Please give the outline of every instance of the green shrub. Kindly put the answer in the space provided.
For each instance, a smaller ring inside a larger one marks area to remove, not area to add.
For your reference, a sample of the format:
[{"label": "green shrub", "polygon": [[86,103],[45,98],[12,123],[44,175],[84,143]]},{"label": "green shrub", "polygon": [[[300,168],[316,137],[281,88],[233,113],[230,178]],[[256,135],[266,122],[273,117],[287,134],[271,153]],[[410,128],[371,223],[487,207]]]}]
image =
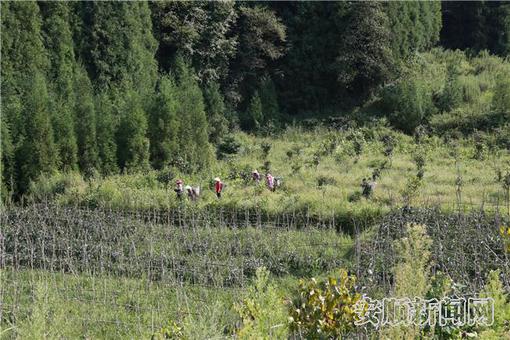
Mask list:
[{"label": "green shrub", "polygon": [[294,332],[302,337],[315,339],[320,338],[339,338],[354,329],[357,316],[354,311],[354,307],[361,298],[360,294],[356,292],[355,285],[356,280],[354,276],[350,276],[345,270],[340,270],[339,275],[332,276],[325,280],[317,280],[313,278],[307,281],[301,279],[297,294],[292,300],[289,307],[290,317],[290,329]]},{"label": "green shrub", "polygon": [[422,181],[419,175],[417,176],[413,176],[409,177],[406,183],[404,188],[401,191],[402,199],[404,203],[407,207],[411,205],[413,200],[418,194],[419,189],[422,185]]},{"label": "green shrub", "polygon": [[278,293],[275,286],[269,283],[269,272],[265,267],[261,267],[256,270],[256,275],[255,282],[248,289],[243,299],[238,303],[234,307],[241,319],[241,324],[236,333],[236,337],[240,339],[261,339],[286,338],[287,332],[287,323],[285,310],[282,297]]},{"label": "green shrub", "polygon": [[152,335],[152,340],[169,339],[183,339],[184,337],[183,331],[183,327],[176,322],[174,321],[169,321],[167,325],[163,326],[159,331]]},{"label": "green shrub", "polygon": [[505,339],[510,337],[510,296],[506,293],[500,278],[500,270],[490,271],[488,276],[488,280],[485,287],[485,291],[481,295],[481,297],[486,297],[494,299],[494,324],[480,334],[480,339]]},{"label": "green shrub", "polygon": [[[417,225],[406,224],[406,236],[394,242],[396,254],[399,260],[393,270],[395,278],[394,296],[398,298],[413,297],[424,297],[429,290],[429,277],[430,263],[432,239],[428,236],[426,226],[417,224]],[[420,329],[415,326],[401,326],[388,329],[384,332],[388,338],[399,339],[414,339],[420,335]]]},{"label": "green shrub", "polygon": [[217,148],[217,157],[220,159],[224,159],[228,157],[229,156],[234,155],[238,153],[241,146],[241,142],[240,144],[233,135],[229,135],[225,137],[224,137],[218,145]]},{"label": "green shrub", "polygon": [[494,95],[492,105],[494,109],[499,112],[505,112],[510,114],[510,73],[506,74],[503,74],[498,77],[496,81],[496,85],[494,91]]},{"label": "green shrub", "polygon": [[330,177],[321,175],[317,177],[317,185],[318,187],[322,187],[326,185],[336,185],[337,182],[336,181],[333,177]]},{"label": "green shrub", "polygon": [[436,105],[441,112],[447,112],[457,107],[462,103],[463,97],[463,89],[458,79],[458,71],[456,65],[450,64],[447,68],[447,74],[446,81],[444,87],[437,97],[436,101]]},{"label": "green shrub", "polygon": [[386,87],[382,93],[382,109],[388,114],[391,124],[401,130],[408,133],[412,133],[416,127],[423,123],[425,119],[434,112],[434,106],[432,100],[432,94],[422,79],[403,79],[395,84]]},{"label": "green shrub", "polygon": [[505,251],[510,254],[510,225],[509,227],[501,226],[500,229],[500,234],[502,238],[504,246]]},{"label": "green shrub", "polygon": [[157,181],[166,185],[170,184],[170,183],[175,177],[175,173],[173,169],[166,167],[165,168],[158,171],[157,172],[157,176],[156,174]]},{"label": "green shrub", "polygon": [[261,149],[263,158],[266,159],[270,151],[272,146],[270,142],[264,141],[261,145]]},{"label": "green shrub", "polygon": [[81,175],[77,172],[72,172],[68,173],[56,173],[50,176],[42,174],[37,180],[30,183],[29,192],[29,197],[37,201],[50,200],[62,195],[71,195],[84,193],[87,185]]}]

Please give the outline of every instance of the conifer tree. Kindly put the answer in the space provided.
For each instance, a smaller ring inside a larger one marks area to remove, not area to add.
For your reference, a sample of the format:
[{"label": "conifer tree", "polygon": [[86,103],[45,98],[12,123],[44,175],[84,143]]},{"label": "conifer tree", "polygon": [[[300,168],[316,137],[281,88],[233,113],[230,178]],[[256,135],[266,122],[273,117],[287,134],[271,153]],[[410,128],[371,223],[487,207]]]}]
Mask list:
[{"label": "conifer tree", "polygon": [[443,112],[447,112],[459,106],[462,101],[462,89],[460,83],[459,85],[458,76],[459,76],[457,66],[453,64],[449,64],[447,67],[447,71],[445,84],[442,93],[438,96],[437,103],[439,109]]},{"label": "conifer tree", "polygon": [[204,88],[204,96],[205,110],[206,110],[209,128],[209,141],[214,144],[218,144],[227,132],[228,122],[225,116],[225,106],[222,94],[221,94],[219,86],[216,82],[211,82]]},{"label": "conifer tree", "polygon": [[355,94],[361,99],[372,93],[375,88],[389,78],[391,70],[392,63],[389,34],[386,15],[382,10],[381,4],[376,2],[358,2],[353,5],[352,13],[349,17],[340,48],[340,52],[337,59],[338,75],[339,82],[348,89],[350,94]]},{"label": "conifer tree", "polygon": [[[45,124],[48,113],[48,101],[45,76],[48,65],[48,61],[41,34],[41,16],[36,2],[1,2],[1,19],[2,45],[1,70],[1,93],[2,131],[2,145],[11,147],[12,158],[6,153],[2,155],[4,163],[4,179],[10,190],[18,194],[27,189],[29,181],[38,176],[40,171],[48,171],[52,169],[54,164],[53,150],[49,149],[53,142],[53,137],[49,138],[46,133],[52,129]],[[34,119],[41,123],[40,127],[34,126]],[[43,146],[36,144],[43,141],[48,143]],[[38,138],[37,143],[28,139]],[[25,156],[23,151],[31,153]]]},{"label": "conifer tree", "polygon": [[74,110],[75,114],[77,142],[78,142],[79,160],[80,169],[88,176],[92,174],[98,167],[98,155],[96,127],[96,116],[94,104],[93,90],[89,79],[85,70],[82,66],[76,67],[75,75],[74,92],[76,97]]},{"label": "conifer tree", "polygon": [[159,82],[159,90],[157,94],[154,107],[151,111],[150,128],[150,146],[151,162],[156,169],[160,169],[169,163],[172,159],[172,157],[177,151],[178,122],[177,113],[178,101],[177,103],[178,90],[174,80],[168,75],[164,75]]},{"label": "conifer tree", "polygon": [[0,126],[1,130],[0,132],[1,136],[0,157],[0,188],[1,194],[0,199],[3,201],[8,197],[11,191],[14,187],[13,181],[14,179],[14,165],[13,161],[14,151],[12,139],[8,124],[7,124],[6,120],[0,120]]},{"label": "conifer tree", "polygon": [[271,120],[278,120],[280,112],[277,98],[276,89],[273,82],[269,76],[265,76],[261,82],[260,95],[260,99],[265,123]]},{"label": "conifer tree", "polygon": [[104,175],[112,174],[118,172],[117,161],[117,146],[115,138],[117,123],[117,117],[115,114],[114,104],[108,92],[103,91],[96,96],[96,114],[98,118],[96,123],[97,141],[99,164],[101,171]]},{"label": "conifer tree", "polygon": [[264,116],[262,110],[262,105],[260,97],[256,90],[249,103],[248,107],[241,120],[242,127],[247,130],[259,130],[262,126],[264,120]]},{"label": "conifer tree", "polygon": [[122,109],[122,114],[120,124],[117,133],[117,156],[120,168],[124,171],[137,171],[146,169],[149,165],[149,141],[147,137],[147,130],[148,126],[147,121],[146,114],[143,109],[140,96],[133,90],[130,90],[125,93],[125,100]]},{"label": "conifer tree", "polygon": [[35,179],[42,173],[51,173],[55,168],[57,156],[55,150],[54,139],[49,110],[49,99],[45,79],[41,73],[36,73],[33,78],[29,87],[27,96],[24,98],[23,113],[25,133],[22,143],[16,154],[16,160],[19,167],[18,179],[20,188],[20,192],[26,192],[30,181]]},{"label": "conifer tree", "polygon": [[82,18],[83,21],[91,20],[90,33],[85,32],[84,39],[90,39],[90,60],[85,59],[89,64],[92,79],[99,89],[113,88],[121,86],[134,87],[142,96],[152,94],[157,78],[157,65],[154,57],[157,49],[157,43],[152,34],[152,28],[150,12],[147,2],[95,2],[91,4],[84,3],[83,15],[89,15],[92,19]]},{"label": "conifer tree", "polygon": [[48,74],[49,86],[51,90],[52,104],[51,110],[52,114],[53,127],[55,135],[55,143],[58,150],[60,169],[67,170],[75,168],[77,161],[77,143],[74,128],[74,123],[72,113],[74,102],[73,85],[74,69],[76,65],[74,54],[72,36],[69,24],[69,7],[68,3],[62,2],[41,2],[39,4],[43,18],[43,34],[44,42],[49,58],[49,67]]},{"label": "conifer tree", "polygon": [[438,41],[441,28],[441,4],[438,2],[400,2],[396,1],[394,2],[388,2],[384,4],[384,10],[389,20],[388,27],[390,30],[391,42],[391,46],[394,57],[401,58],[405,58],[411,53],[417,51],[422,51],[435,45]]},{"label": "conifer tree", "polygon": [[176,59],[174,67],[178,86],[178,102],[179,132],[179,150],[178,154],[185,162],[188,170],[195,171],[205,168],[209,164],[212,153],[211,147],[208,141],[208,128],[202,92],[197,82],[193,69],[179,55]]}]

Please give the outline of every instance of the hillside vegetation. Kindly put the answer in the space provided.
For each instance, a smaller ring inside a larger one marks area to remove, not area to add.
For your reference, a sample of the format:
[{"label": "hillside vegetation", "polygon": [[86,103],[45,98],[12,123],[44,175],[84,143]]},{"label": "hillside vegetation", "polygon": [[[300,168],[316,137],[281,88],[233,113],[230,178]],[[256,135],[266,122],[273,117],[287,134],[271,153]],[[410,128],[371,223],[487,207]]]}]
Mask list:
[{"label": "hillside vegetation", "polygon": [[[239,210],[256,209],[271,213],[289,213],[306,210],[315,215],[328,216],[367,212],[387,211],[391,208],[404,205],[439,205],[451,211],[460,205],[461,210],[482,208],[506,210],[507,197],[506,182],[510,173],[510,154],[496,145],[490,149],[484,141],[480,150],[473,139],[453,140],[423,136],[417,143],[413,138],[379,125],[360,129],[348,129],[342,132],[320,128],[309,131],[299,128],[291,128],[277,137],[256,137],[240,133],[234,135],[233,144],[238,143],[237,153],[226,155],[208,171],[189,176],[175,168],[132,174],[92,178],[86,182],[79,174],[59,175],[42,179],[31,187],[32,197],[37,200],[55,199],[62,204],[76,204],[93,207],[99,206],[117,209],[169,209],[182,205],[190,207],[220,207]],[[202,192],[198,201],[179,200],[173,191],[174,181],[180,177],[188,184],[202,187]],[[262,173],[267,166],[273,175],[282,177],[282,186],[274,192],[268,190],[263,179],[258,185],[250,173],[255,169]],[[372,197],[367,199],[361,195],[361,179],[370,177],[379,172],[376,188]],[[227,185],[222,199],[217,199],[213,192],[213,179],[219,175]],[[422,179],[417,177],[421,165],[423,169]],[[391,140],[392,149],[390,154],[387,140]]]},{"label": "hillside vegetation", "polygon": [[[510,3],[502,1],[481,2],[393,1],[282,2],[270,1],[96,1],[68,2],[1,1],[0,252],[0,339],[379,339],[510,339]],[[477,319],[460,320],[458,299],[464,298]],[[373,323],[379,300],[382,322]],[[275,188],[266,183],[266,173],[278,181]],[[260,182],[253,177],[254,169],[261,175]],[[427,302],[427,313],[417,298]]]}]

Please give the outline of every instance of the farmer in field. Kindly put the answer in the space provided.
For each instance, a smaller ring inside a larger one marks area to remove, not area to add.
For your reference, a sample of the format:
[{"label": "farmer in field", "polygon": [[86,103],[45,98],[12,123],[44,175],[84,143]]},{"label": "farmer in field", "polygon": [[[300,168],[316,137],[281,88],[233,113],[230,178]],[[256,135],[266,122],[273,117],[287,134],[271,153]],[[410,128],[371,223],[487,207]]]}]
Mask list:
[{"label": "farmer in field", "polygon": [[361,186],[362,191],[362,195],[366,198],[368,198],[370,194],[369,191],[370,190],[366,178],[363,178],[360,186]]},{"label": "farmer in field", "polygon": [[174,190],[176,193],[178,199],[181,200],[182,200],[182,196],[184,192],[183,183],[184,182],[180,179],[179,178],[176,182],[176,186]]},{"label": "farmer in field", "polygon": [[261,177],[259,172],[256,169],[252,171],[252,179],[258,184],[260,181]]},{"label": "farmer in field", "polygon": [[221,193],[223,189],[224,185],[221,181],[219,177],[217,177],[214,179],[215,183],[215,191],[217,198],[221,198]]},{"label": "farmer in field", "polygon": [[377,185],[376,178],[377,177],[373,176],[371,181],[368,182],[368,184],[370,188],[370,196],[372,196],[375,191],[376,185]]},{"label": "farmer in field", "polygon": [[275,184],[274,182],[275,189],[275,191],[277,187],[278,189],[281,185],[283,180],[282,177],[275,177],[274,180]]},{"label": "farmer in field", "polygon": [[188,185],[185,187],[189,199],[192,201],[196,201],[198,199],[200,192],[200,188],[198,187],[192,187]]},{"label": "farmer in field", "polygon": [[366,198],[368,199],[369,198],[372,196],[375,189],[377,183],[376,183],[374,179],[370,180],[372,181],[367,181],[366,177],[365,179],[364,177],[361,184],[362,191],[362,195]]},{"label": "farmer in field", "polygon": [[275,191],[275,181],[273,176],[268,172],[266,175],[266,183],[270,191]]}]

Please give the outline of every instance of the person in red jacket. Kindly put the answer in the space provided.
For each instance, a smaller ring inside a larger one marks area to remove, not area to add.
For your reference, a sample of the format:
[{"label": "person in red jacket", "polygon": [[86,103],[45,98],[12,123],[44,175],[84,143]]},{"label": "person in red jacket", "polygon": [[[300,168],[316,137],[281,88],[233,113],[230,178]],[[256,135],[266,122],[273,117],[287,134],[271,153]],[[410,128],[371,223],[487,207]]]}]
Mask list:
[{"label": "person in red jacket", "polygon": [[215,192],[217,197],[220,198],[221,198],[221,194],[223,187],[224,186],[219,177],[217,177],[214,179],[215,183]]}]

